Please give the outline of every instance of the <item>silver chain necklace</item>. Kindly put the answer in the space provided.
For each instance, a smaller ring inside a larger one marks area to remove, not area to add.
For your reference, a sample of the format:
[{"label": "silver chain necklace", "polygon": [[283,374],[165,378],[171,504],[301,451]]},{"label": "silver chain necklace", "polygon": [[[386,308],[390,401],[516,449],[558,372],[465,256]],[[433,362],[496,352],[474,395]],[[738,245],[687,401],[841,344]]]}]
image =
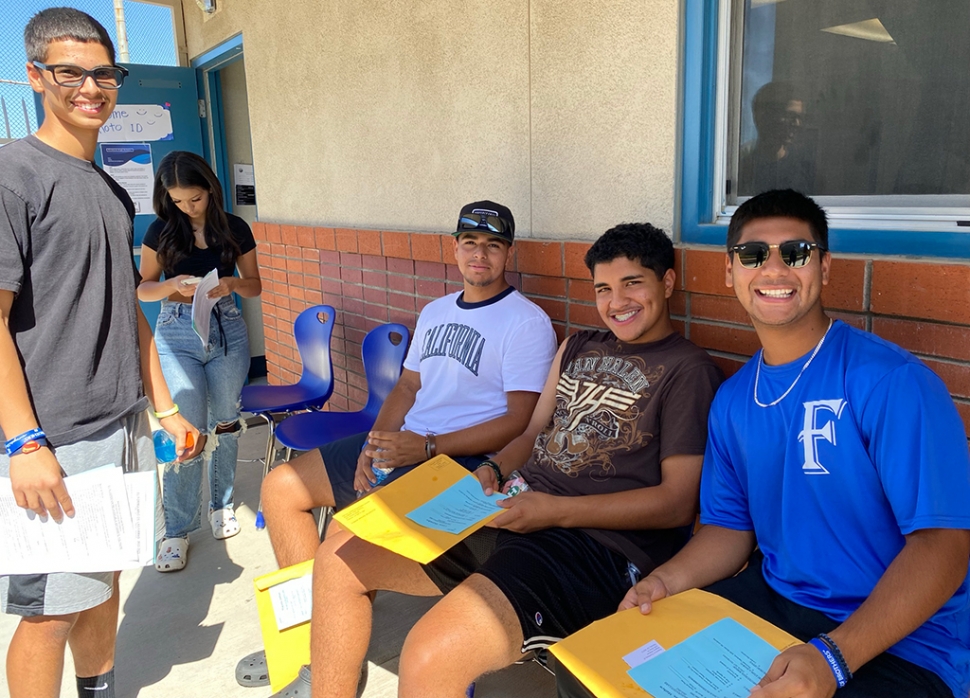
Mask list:
[{"label": "silver chain necklace", "polygon": [[833,324],[833,320],[830,319],[829,325],[808,359],[801,369],[793,382],[783,394],[775,400],[766,404],[761,402],[758,397],[758,387],[760,376],[760,370],[764,360],[763,355],[764,350],[762,349],[759,354],[753,391],[754,402],[760,407],[765,408],[774,406],[781,402],[792,390],[810,365],[821,349],[828,334]]}]

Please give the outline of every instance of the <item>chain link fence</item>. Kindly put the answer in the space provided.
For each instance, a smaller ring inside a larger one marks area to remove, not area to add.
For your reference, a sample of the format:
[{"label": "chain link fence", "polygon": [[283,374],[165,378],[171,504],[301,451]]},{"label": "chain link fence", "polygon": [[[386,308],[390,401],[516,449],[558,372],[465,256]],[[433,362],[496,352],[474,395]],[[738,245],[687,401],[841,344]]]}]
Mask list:
[{"label": "chain link fence", "polygon": [[[119,43],[113,0],[5,0],[3,10],[0,14],[0,145],[25,136],[36,130],[38,122],[33,92],[26,81],[26,57],[23,46],[23,30],[30,18],[37,12],[48,7],[63,5],[74,7],[91,15],[105,27],[117,47]],[[177,66],[177,57],[172,8],[144,2],[124,0],[124,23],[129,49],[128,63]]]}]

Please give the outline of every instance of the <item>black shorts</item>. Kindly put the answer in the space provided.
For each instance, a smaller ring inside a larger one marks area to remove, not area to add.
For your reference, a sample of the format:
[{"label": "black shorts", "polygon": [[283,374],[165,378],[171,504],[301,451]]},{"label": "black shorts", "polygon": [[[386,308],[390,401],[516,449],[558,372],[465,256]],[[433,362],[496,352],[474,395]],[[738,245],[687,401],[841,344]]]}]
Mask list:
[{"label": "black shorts", "polygon": [[425,571],[444,594],[449,592],[473,573],[481,574],[494,583],[510,602],[519,619],[523,634],[523,652],[547,647],[590,623],[613,613],[632,584],[627,560],[578,529],[553,528],[526,534],[519,534],[492,528],[482,528],[434,561],[424,566]]},{"label": "black shorts", "polygon": [[[318,448],[324,462],[335,500],[335,509],[339,510],[356,501],[357,497],[354,482],[358,459],[367,438],[368,432],[365,432],[328,443]],[[473,471],[488,457],[484,455],[451,457],[469,471]],[[417,464],[393,469],[383,484],[389,484],[413,469]]]}]

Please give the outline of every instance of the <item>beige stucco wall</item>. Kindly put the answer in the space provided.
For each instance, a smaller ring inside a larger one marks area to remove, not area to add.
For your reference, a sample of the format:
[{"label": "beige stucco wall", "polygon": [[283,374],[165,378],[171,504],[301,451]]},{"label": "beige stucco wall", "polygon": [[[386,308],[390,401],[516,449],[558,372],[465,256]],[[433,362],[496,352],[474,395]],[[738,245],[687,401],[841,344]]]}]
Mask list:
[{"label": "beige stucco wall", "polygon": [[219,11],[205,18],[192,0],[183,0],[189,55],[197,55],[239,32],[243,34],[260,219],[280,222],[406,230],[448,229],[462,203],[481,197],[505,202],[516,214],[520,236],[588,239],[621,220],[649,220],[670,229],[674,218],[680,1],[676,0],[438,0],[287,0],[218,0]]},{"label": "beige stucco wall", "polygon": [[[228,65],[220,70],[223,100],[222,100],[227,158],[229,163],[231,181],[224,183],[233,202],[233,213],[251,224],[257,219],[257,206],[235,204],[235,172],[233,167],[236,163],[253,164],[251,134],[249,122],[248,95],[245,60],[239,60]],[[250,348],[250,356],[263,356],[265,352],[261,305],[258,299],[246,299],[241,299],[243,312],[249,332]]]}]

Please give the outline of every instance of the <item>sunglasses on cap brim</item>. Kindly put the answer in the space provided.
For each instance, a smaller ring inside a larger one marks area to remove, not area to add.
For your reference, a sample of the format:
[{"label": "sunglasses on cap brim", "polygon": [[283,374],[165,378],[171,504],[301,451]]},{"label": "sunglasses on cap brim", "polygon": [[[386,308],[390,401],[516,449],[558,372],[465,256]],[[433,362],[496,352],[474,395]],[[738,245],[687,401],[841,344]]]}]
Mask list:
[{"label": "sunglasses on cap brim", "polygon": [[802,240],[793,240],[777,244],[770,244],[758,241],[739,244],[729,248],[741,266],[750,269],[757,269],[766,263],[772,249],[778,249],[782,260],[789,268],[802,268],[811,261],[813,250],[818,249],[823,253],[827,250],[818,244]]},{"label": "sunglasses on cap brim", "polygon": [[460,217],[458,224],[458,231],[487,230],[491,232],[506,235],[511,234],[511,227],[507,221],[500,217],[495,215],[472,213],[466,213]]}]

